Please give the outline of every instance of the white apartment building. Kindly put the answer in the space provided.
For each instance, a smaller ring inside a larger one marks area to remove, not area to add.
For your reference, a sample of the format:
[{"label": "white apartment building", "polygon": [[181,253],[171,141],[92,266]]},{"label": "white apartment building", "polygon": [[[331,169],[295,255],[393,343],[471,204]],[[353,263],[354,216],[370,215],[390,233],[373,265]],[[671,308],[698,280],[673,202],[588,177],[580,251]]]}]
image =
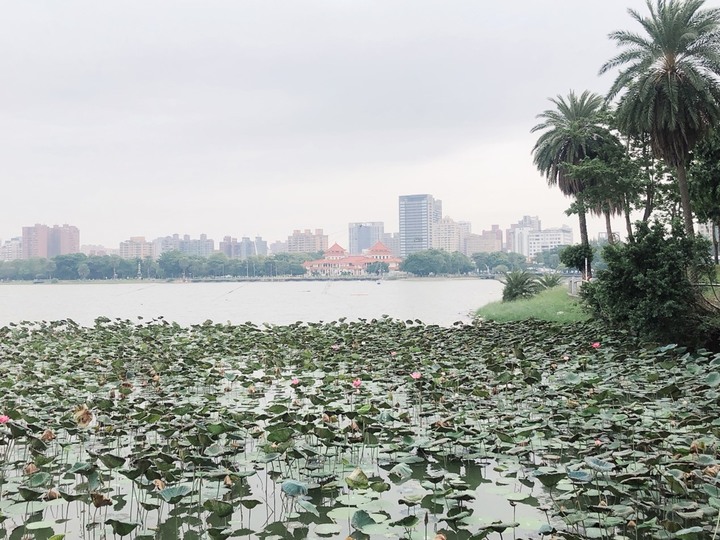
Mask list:
[{"label": "white apartment building", "polygon": [[6,261],[22,259],[23,252],[22,249],[22,237],[16,237],[5,241],[0,248],[0,260]]},{"label": "white apartment building", "polygon": [[531,258],[537,254],[560,246],[573,245],[573,233],[571,227],[564,225],[558,228],[554,228],[531,232],[527,238],[527,253],[519,252]]}]

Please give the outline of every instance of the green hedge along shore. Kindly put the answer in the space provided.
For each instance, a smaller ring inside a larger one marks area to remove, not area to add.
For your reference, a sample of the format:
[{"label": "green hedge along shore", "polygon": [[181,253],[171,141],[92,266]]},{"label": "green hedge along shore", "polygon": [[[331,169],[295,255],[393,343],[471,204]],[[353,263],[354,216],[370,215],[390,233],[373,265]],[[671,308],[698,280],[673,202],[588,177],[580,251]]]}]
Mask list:
[{"label": "green hedge along shore", "polygon": [[462,324],[447,328],[389,319],[275,326],[203,324],[186,328],[160,320],[142,323],[98,318],[93,328],[80,327],[69,321],[12,325],[0,329],[0,418],[0,528],[6,536],[90,538],[102,531],[129,538],[164,538],[181,531],[185,538],[271,537],[436,538],[500,538],[502,533],[533,539],[557,529],[565,538],[708,538],[716,526],[720,504],[717,451],[720,428],[720,355],[702,352],[691,354],[675,346],[647,347],[589,323],[567,325],[538,321]]}]

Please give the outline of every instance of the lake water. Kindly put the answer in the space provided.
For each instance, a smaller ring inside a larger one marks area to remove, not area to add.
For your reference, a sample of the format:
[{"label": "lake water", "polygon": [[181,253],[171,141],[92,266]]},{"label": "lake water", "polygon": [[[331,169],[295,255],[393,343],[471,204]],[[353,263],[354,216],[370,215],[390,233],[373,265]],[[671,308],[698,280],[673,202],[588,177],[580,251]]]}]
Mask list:
[{"label": "lake water", "polygon": [[289,324],[298,321],[308,322],[331,321],[344,317],[349,320],[378,318],[384,315],[399,319],[418,319],[425,323],[449,326],[458,321],[470,322],[472,312],[483,305],[502,299],[502,284],[496,280],[474,279],[442,279],[434,278],[373,281],[283,281],[198,283],[128,282],[69,284],[0,284],[0,326],[11,322],[70,319],[82,325],[91,325],[98,316],[136,320],[139,316],[146,320],[160,316],[183,325],[198,324],[208,320],[221,323]]}]

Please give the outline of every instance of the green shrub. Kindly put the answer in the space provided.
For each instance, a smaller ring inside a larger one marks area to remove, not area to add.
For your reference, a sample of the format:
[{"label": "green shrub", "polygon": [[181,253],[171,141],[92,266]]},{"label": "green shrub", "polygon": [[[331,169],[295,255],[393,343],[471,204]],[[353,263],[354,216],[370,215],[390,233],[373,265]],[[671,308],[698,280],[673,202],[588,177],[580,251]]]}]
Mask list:
[{"label": "green shrub", "polygon": [[541,289],[551,289],[558,286],[562,283],[562,276],[558,274],[545,273],[539,278],[537,278],[537,282]]},{"label": "green shrub", "polygon": [[674,343],[691,346],[711,346],[717,341],[718,327],[717,313],[704,301],[696,280],[703,278],[710,280],[713,276],[713,268],[710,259],[708,242],[700,237],[687,237],[679,223],[674,223],[669,231],[657,221],[652,227],[639,223],[635,242],[624,244],[608,244],[603,252],[608,268],[597,273],[595,280],[584,285],[581,291],[584,303],[589,307],[594,317],[602,319],[618,328],[628,330],[639,337],[657,342]]},{"label": "green shrub", "polygon": [[594,252],[592,247],[580,244],[564,247],[559,255],[560,262],[569,268],[573,268],[585,274],[586,262],[588,266],[592,263]]},{"label": "green shrub", "polygon": [[504,285],[502,300],[505,302],[520,299],[533,297],[542,288],[539,284],[535,276],[528,272],[516,270],[517,271],[505,272],[502,281]]}]

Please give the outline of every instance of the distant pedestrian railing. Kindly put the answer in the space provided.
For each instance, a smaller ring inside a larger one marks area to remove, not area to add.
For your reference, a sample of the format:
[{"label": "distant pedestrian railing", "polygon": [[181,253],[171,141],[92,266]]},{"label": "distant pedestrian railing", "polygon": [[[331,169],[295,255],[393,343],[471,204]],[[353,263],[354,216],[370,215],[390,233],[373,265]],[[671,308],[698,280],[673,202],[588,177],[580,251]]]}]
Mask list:
[{"label": "distant pedestrian railing", "polygon": [[580,289],[582,285],[586,281],[579,277],[571,277],[568,281],[568,295],[575,297],[579,297]]}]

